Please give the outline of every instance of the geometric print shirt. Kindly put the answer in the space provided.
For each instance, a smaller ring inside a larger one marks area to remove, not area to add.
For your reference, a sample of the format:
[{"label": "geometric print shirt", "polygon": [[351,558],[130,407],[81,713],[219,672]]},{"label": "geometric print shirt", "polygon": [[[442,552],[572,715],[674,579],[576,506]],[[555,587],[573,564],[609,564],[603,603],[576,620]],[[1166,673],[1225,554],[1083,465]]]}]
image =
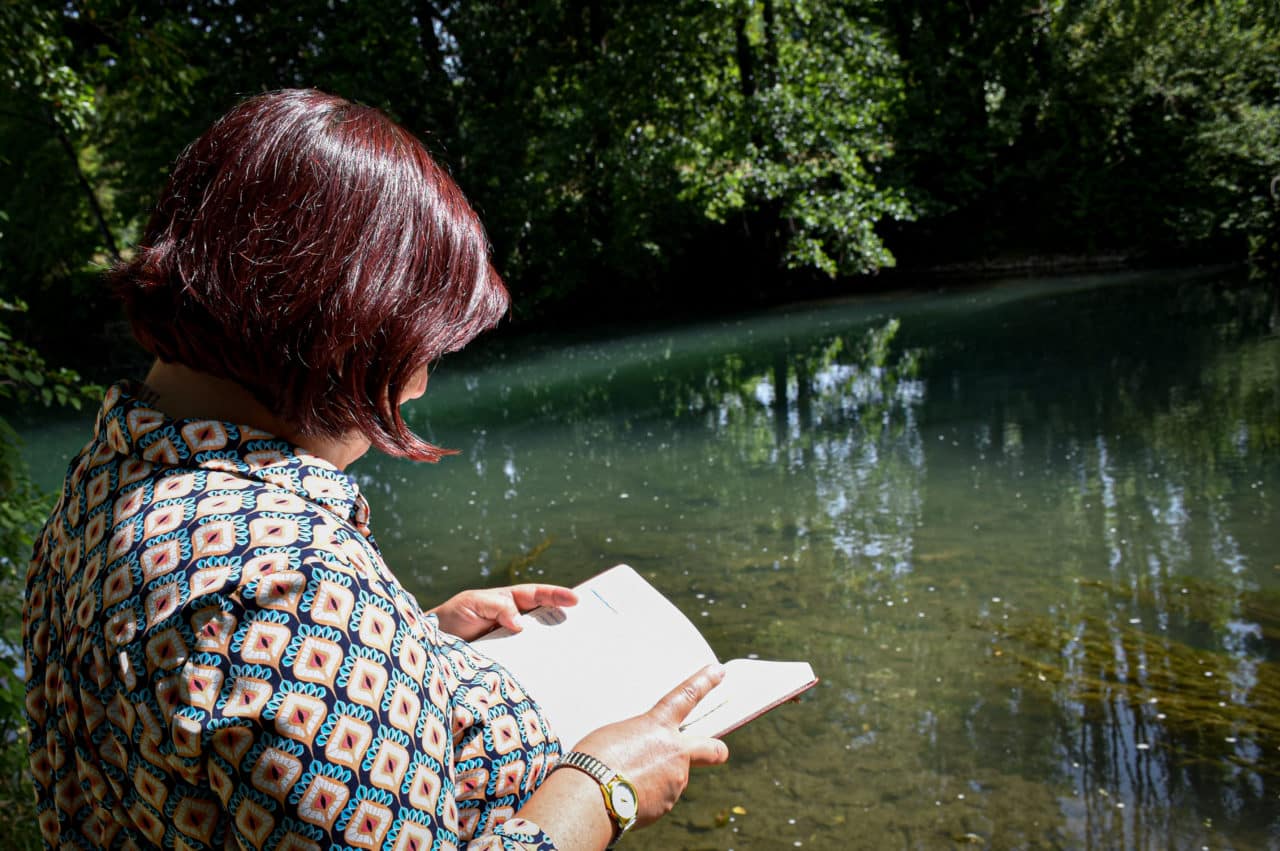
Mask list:
[{"label": "geometric print shirt", "polygon": [[219,421],[171,419],[143,402],[141,385],[122,383],[109,388],[90,443],[73,459],[57,506],[38,539],[27,579],[23,618],[30,752],[41,830],[49,848],[266,849],[553,849],[538,825],[514,816],[560,758],[560,745],[538,707],[508,672],[438,626],[388,570],[369,532],[367,503],[349,477],[327,462],[264,432]]}]

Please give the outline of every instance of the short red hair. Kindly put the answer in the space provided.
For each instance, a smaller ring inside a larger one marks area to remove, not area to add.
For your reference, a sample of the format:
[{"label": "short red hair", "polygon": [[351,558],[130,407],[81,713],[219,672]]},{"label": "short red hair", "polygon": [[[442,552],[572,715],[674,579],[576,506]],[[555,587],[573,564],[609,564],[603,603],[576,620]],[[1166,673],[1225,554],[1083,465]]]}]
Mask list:
[{"label": "short red hair", "polygon": [[154,356],[242,384],[277,416],[298,426],[303,434],[336,436],[357,430],[388,454],[435,462],[446,452],[414,435],[401,418],[396,401],[414,373],[493,326],[508,311],[509,295],[492,265],[485,231],[458,187],[413,136],[378,110],[313,90],[281,90],[254,97],[234,107],[179,156],[134,258],[112,270],[112,283],[123,300],[136,338]]}]

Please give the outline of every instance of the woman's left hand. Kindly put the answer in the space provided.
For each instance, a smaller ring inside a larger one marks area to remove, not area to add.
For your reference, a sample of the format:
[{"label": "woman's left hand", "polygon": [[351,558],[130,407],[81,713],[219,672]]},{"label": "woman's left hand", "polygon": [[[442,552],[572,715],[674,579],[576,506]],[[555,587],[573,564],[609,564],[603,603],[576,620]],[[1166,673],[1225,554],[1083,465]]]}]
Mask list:
[{"label": "woman's left hand", "polygon": [[499,625],[518,633],[522,628],[519,619],[520,613],[542,606],[571,606],[577,603],[577,594],[569,588],[547,584],[528,583],[491,589],[468,590],[458,594],[428,612],[436,614],[442,630],[468,641],[476,639]]}]

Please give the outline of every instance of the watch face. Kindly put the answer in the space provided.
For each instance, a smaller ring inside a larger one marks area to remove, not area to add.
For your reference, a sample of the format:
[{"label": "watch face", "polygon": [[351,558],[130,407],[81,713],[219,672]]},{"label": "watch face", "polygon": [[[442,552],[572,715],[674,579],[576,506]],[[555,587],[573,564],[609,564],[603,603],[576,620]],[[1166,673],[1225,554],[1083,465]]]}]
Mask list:
[{"label": "watch face", "polygon": [[611,793],[610,799],[617,816],[624,821],[630,821],[636,817],[638,810],[638,803],[634,789],[627,783],[620,782],[614,784]]}]

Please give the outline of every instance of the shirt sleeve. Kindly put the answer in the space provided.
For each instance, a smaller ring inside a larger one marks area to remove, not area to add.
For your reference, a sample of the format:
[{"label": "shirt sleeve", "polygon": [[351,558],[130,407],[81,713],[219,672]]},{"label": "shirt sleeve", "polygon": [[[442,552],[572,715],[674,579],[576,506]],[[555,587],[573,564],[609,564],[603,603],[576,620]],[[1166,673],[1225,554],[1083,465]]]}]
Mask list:
[{"label": "shirt sleeve", "polygon": [[524,851],[524,849],[537,849],[537,851],[554,851],[555,846],[536,824],[528,820],[516,817],[508,820],[495,828],[492,834],[474,839],[467,847],[469,851]]},{"label": "shirt sleeve", "polygon": [[245,849],[353,848],[404,851],[450,848],[546,851],[556,846],[541,829],[508,807],[504,818],[488,818],[471,841],[459,829],[459,774],[499,755],[480,753],[476,764],[456,765],[446,670],[426,623],[405,609],[404,593],[332,551],[300,550],[261,554],[221,576],[191,572],[181,619],[192,651],[180,665],[167,669],[162,661],[181,650],[147,646],[148,672],[168,713],[170,761],[185,787],[210,789],[236,842]]}]

